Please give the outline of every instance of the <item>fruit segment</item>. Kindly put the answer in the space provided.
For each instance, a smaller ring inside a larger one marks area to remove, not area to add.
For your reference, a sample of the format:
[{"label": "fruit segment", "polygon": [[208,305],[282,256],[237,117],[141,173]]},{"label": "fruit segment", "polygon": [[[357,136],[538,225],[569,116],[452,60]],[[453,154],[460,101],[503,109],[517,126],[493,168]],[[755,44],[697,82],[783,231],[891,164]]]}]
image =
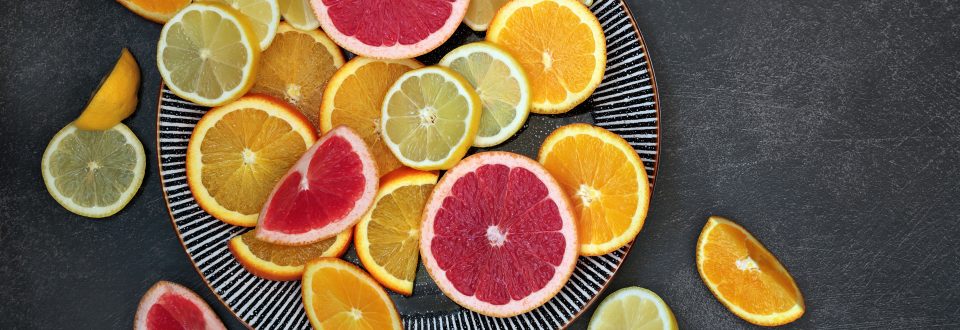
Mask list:
[{"label": "fruit segment", "polygon": [[139,330],[170,329],[201,329],[212,330],[227,329],[208,305],[194,292],[178,284],[165,281],[159,281],[149,289],[141,299],[134,321],[134,329]]},{"label": "fruit segment", "polygon": [[301,283],[303,304],[311,325],[316,329],[392,329],[399,330],[403,328],[402,322],[391,299],[377,282],[356,266],[340,259],[332,258],[320,258],[308,263]]},{"label": "fruit segment", "polygon": [[128,49],[124,48],[114,67],[95,92],[93,96],[81,114],[74,123],[77,128],[85,130],[106,130],[113,127],[129,116],[136,110],[138,99],[137,93],[139,88],[140,78],[140,71],[137,63]]},{"label": "fruit segment", "polygon": [[347,230],[334,237],[304,246],[291,246],[268,243],[257,239],[253,230],[232,238],[228,243],[229,249],[240,264],[249,271],[259,277],[272,280],[283,281],[299,280],[303,274],[304,266],[308,261],[321,257],[340,257],[346,252],[352,235],[352,230]]}]

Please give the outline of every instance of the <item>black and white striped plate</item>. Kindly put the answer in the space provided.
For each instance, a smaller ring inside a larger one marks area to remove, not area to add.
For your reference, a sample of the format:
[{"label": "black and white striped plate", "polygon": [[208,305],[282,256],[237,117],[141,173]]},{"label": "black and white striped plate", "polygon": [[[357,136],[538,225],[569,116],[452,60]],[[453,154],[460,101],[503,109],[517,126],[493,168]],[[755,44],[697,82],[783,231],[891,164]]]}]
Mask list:
[{"label": "black and white striped plate", "polygon": [[[224,304],[243,322],[251,328],[264,329],[297,329],[310,328],[302,305],[299,282],[283,282],[260,279],[245,270],[233,257],[227,247],[227,240],[250,229],[228,225],[219,221],[203,211],[194,200],[185,178],[185,153],[192,130],[208,108],[188,103],[162,87],[158,103],[157,149],[162,185],[173,224],[187,252],[199,273]],[[598,0],[591,8],[603,27],[607,41],[608,61],[604,78],[598,89],[586,102],[567,114],[556,116],[531,115],[525,127],[513,138],[495,149],[522,153],[534,158],[541,142],[555,128],[571,122],[590,122],[621,135],[631,144],[644,161],[652,186],[656,174],[659,147],[658,100],[653,73],[642,38],[626,5],[620,0]],[[465,329],[560,328],[570,324],[597,296],[608,283],[630,250],[629,245],[610,254],[596,257],[580,257],[573,275],[558,295],[539,308],[516,317],[502,319],[483,316],[461,308],[445,297],[422,269],[418,271],[414,296],[406,297],[391,294],[407,329]],[[461,28],[448,43],[435,52],[420,59],[429,64],[453,47],[481,36]],[[351,250],[345,258],[356,263],[355,255]]]}]

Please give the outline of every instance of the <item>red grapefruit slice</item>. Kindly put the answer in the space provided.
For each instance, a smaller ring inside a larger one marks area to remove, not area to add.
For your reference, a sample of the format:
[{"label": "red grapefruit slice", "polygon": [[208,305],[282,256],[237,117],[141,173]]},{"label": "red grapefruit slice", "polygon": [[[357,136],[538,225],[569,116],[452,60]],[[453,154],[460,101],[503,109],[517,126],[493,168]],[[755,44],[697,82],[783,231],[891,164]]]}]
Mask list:
[{"label": "red grapefruit slice", "polygon": [[225,329],[224,325],[209,306],[194,292],[178,284],[165,281],[157,281],[146,293],[141,300],[135,317],[134,328],[138,330],[169,329]]},{"label": "red grapefruit slice", "polygon": [[271,243],[289,245],[305,245],[332,237],[354,225],[370,207],[377,191],[378,171],[376,164],[362,138],[346,126],[339,126],[328,132],[305,153],[276,186],[261,211],[256,232],[256,238]]},{"label": "red grapefruit slice", "polygon": [[468,8],[469,0],[429,0],[407,1],[372,0],[311,0],[312,6],[323,29],[337,44],[355,54],[368,57],[389,59],[412,58],[426,53],[438,47],[450,37],[460,24]]},{"label": "red grapefruit slice", "polygon": [[421,255],[427,271],[445,294],[460,305],[481,314],[497,317],[510,317],[529,311],[543,304],[556,295],[572,274],[576,262],[578,246],[574,214],[571,205],[559,184],[540,164],[524,156],[506,152],[483,152],[469,157],[447,172],[435,188],[424,210],[421,239]]}]

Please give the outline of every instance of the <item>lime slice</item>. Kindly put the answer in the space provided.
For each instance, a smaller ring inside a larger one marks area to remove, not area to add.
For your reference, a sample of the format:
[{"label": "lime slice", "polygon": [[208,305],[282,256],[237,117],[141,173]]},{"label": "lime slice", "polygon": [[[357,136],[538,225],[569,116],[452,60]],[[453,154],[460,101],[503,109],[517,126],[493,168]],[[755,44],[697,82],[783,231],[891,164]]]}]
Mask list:
[{"label": "lime slice", "polygon": [[272,42],[277,32],[281,16],[279,6],[277,0],[212,0],[215,2],[226,4],[243,14],[248,20],[252,29],[259,41],[259,47],[261,51],[266,50]]},{"label": "lime slice", "polygon": [[313,30],[319,28],[320,24],[315,15],[309,0],[278,0],[281,13],[284,20],[294,27],[301,30]]},{"label": "lime slice", "polygon": [[112,215],[123,209],[136,193],[142,183],[146,161],[142,144],[128,127],[121,123],[107,130],[97,131],[80,130],[73,124],[68,125],[54,136],[43,154],[41,167],[43,179],[48,191],[55,200],[68,210],[76,214],[93,218],[100,218]]},{"label": "lime slice", "polygon": [[481,112],[480,99],[466,80],[454,71],[443,67],[432,66],[406,72],[386,92],[381,113],[381,124],[384,141],[392,152],[404,165],[422,170],[448,169],[463,157],[472,143],[478,127]]},{"label": "lime slice", "polygon": [[461,74],[475,89],[481,101],[483,109],[477,134],[472,146],[481,147],[490,147],[504,142],[516,133],[526,121],[531,103],[529,82],[520,64],[510,54],[493,44],[486,42],[477,42],[464,45],[451,51],[440,60],[440,65],[444,65]]},{"label": "lime slice", "polygon": [[181,11],[164,25],[159,39],[157,55],[158,69],[165,83],[176,95],[195,103],[207,106],[219,106],[234,100],[246,93],[253,85],[260,54],[258,39],[244,15],[225,5],[216,3],[194,3]]},{"label": "lime slice", "polygon": [[605,298],[599,305],[591,318],[588,326],[588,330],[623,329],[651,330],[660,329],[678,329],[675,317],[665,302],[657,295],[648,289],[637,287],[628,287],[616,291]]}]

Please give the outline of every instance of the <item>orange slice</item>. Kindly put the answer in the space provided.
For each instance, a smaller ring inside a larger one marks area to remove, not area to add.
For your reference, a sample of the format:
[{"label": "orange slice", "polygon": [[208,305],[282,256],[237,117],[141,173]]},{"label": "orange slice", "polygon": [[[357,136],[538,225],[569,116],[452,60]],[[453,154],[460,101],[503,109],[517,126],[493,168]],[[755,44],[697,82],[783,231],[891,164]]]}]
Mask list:
[{"label": "orange slice", "polygon": [[355,245],[357,254],[365,269],[382,285],[396,292],[406,295],[412,295],[419,254],[420,225],[422,221],[422,210],[438,178],[437,173],[420,171],[407,168],[400,168],[384,176],[381,180],[380,189],[372,207],[356,226]]},{"label": "orange slice", "polygon": [[599,85],[604,73],[606,61],[606,46],[603,31],[596,17],[581,3],[575,0],[517,0],[506,3],[495,16],[488,29],[486,39],[503,47],[522,64],[532,87],[532,113],[555,114],[567,112],[587,99]]},{"label": "orange slice", "polygon": [[228,243],[229,249],[241,265],[256,276],[270,280],[287,281],[297,280],[301,278],[304,270],[304,265],[311,260],[320,257],[340,257],[346,252],[353,230],[347,230],[334,237],[310,245],[298,246],[288,246],[269,243],[256,239],[254,230],[232,238]]},{"label": "orange slice", "polygon": [[192,2],[192,0],[117,0],[117,2],[140,16],[152,21],[159,23],[165,23],[178,12]]},{"label": "orange slice", "polygon": [[303,304],[311,324],[316,329],[402,329],[403,325],[393,303],[377,282],[357,266],[336,258],[320,258],[308,263],[302,279],[302,294]]},{"label": "orange slice", "polygon": [[345,64],[330,79],[323,96],[323,100],[320,106],[320,129],[324,133],[339,125],[343,125],[349,127],[359,134],[367,144],[377,163],[381,175],[389,173],[403,165],[391,152],[383,140],[380,132],[381,108],[385,94],[391,86],[400,76],[408,71],[423,67],[422,64],[412,59],[390,60],[381,60],[362,57],[355,57]]},{"label": "orange slice", "polygon": [[208,213],[229,224],[248,227],[256,226],[260,210],[277,182],[317,139],[316,132],[304,116],[285,102],[264,95],[251,95],[207,112],[197,124],[189,141],[186,158],[186,174],[189,186],[198,204]]},{"label": "orange slice", "polygon": [[266,94],[289,102],[302,112],[312,123],[316,125],[325,87],[330,78],[344,63],[342,52],[322,31],[316,29],[307,31],[299,30],[285,22],[280,24],[271,47],[261,54],[260,67],[252,92]]},{"label": "orange slice", "polygon": [[635,150],[619,136],[604,129],[587,124],[578,123],[560,127],[548,136],[542,145],[539,154],[539,160],[560,183],[573,202],[574,208],[578,215],[578,229],[581,255],[594,256],[613,252],[633,240],[642,228],[649,204],[650,189],[643,164]]},{"label": "orange slice", "polygon": [[696,261],[698,270],[703,281],[720,302],[736,315],[753,324],[764,326],[777,326],[789,323],[801,317],[806,309],[799,289],[789,273],[771,252],[766,249],[757,239],[741,226],[727,219],[711,215],[702,231],[697,244]]}]

